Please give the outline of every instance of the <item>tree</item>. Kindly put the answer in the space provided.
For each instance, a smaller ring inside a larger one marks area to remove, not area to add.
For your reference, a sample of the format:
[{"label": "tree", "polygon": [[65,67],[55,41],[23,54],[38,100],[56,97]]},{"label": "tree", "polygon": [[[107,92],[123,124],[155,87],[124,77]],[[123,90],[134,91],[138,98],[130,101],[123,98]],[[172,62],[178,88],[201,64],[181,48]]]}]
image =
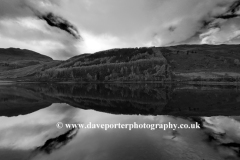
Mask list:
[{"label": "tree", "polygon": [[105,79],[106,81],[110,79],[109,78],[108,76],[105,76]]},{"label": "tree", "polygon": [[136,74],[139,75],[140,73],[138,65],[136,68]]},{"label": "tree", "polygon": [[234,64],[239,65],[240,63],[240,61],[238,59],[234,59]]},{"label": "tree", "polygon": [[90,80],[92,80],[92,76],[88,73],[87,75],[87,79]]},{"label": "tree", "polygon": [[124,72],[123,66],[120,71],[120,72],[123,76]]},{"label": "tree", "polygon": [[150,76],[147,69],[146,71],[145,69],[144,74],[144,79],[147,80],[148,80],[149,76]]},{"label": "tree", "polygon": [[131,66],[131,73],[134,73],[134,68],[135,67]]},{"label": "tree", "polygon": [[98,72],[95,76],[95,78],[96,82],[98,80],[100,80],[100,74]]}]

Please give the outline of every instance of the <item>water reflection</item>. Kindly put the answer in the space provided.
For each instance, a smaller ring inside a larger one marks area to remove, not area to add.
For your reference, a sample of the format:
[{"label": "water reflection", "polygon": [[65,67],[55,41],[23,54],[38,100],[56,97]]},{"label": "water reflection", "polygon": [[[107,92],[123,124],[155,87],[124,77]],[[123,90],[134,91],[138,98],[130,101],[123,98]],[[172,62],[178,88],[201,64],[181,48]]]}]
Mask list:
[{"label": "water reflection", "polygon": [[[109,85],[72,85],[68,84],[50,85],[43,84],[39,85],[1,86],[0,95],[0,103],[2,114],[0,118],[0,159],[37,160],[61,160],[65,159],[98,160],[123,160],[138,159],[157,160],[161,159],[172,160],[178,159],[182,160],[191,159],[207,160],[214,159],[218,160],[225,159],[240,159],[239,150],[240,152],[240,117],[238,116],[239,92],[237,88],[225,87],[171,86],[149,85],[127,85],[123,86]],[[126,129],[114,129],[105,131],[101,129],[57,129],[56,122],[89,124],[89,122],[99,124],[104,124],[108,123],[115,124],[131,124],[135,122],[139,124],[147,123],[152,124],[166,123],[183,124],[194,124],[196,121],[201,123],[201,129],[178,129],[174,131],[170,129],[166,130],[158,129],[153,131],[148,129],[135,129],[130,131]],[[221,116],[212,116],[215,112],[220,115],[236,115],[231,117]],[[203,98],[199,100],[195,97]],[[25,108],[21,112],[21,107]],[[12,113],[16,108],[16,113]],[[198,105],[200,102],[202,106]]]},{"label": "water reflection", "polygon": [[52,153],[54,150],[58,150],[62,147],[64,146],[77,135],[78,131],[78,129],[76,128],[72,129],[70,129],[65,133],[55,138],[48,139],[43,146],[37,147],[36,152],[37,155],[38,153],[39,152],[44,152],[48,154]]},{"label": "water reflection", "polygon": [[130,131],[125,129],[115,129],[106,131],[101,129],[91,129],[67,130],[66,128],[60,129],[56,129],[56,123],[60,121],[67,123],[77,123],[88,124],[89,122],[101,124],[110,123],[117,123],[130,124],[136,122],[140,124],[147,123],[153,124],[156,123],[162,123],[191,124],[195,123],[194,118],[180,118],[169,116],[148,116],[126,115],[116,115],[98,112],[91,110],[85,110],[77,109],[65,104],[54,104],[52,106],[24,116],[10,117],[1,117],[0,136],[0,151],[1,159],[30,159],[36,160],[87,159],[99,160],[144,159],[184,159],[236,159],[239,155],[239,144],[240,137],[238,117],[205,117],[201,118],[203,125],[203,129],[179,129],[175,131],[170,129],[165,131],[160,129],[152,131],[148,129],[135,129]]},{"label": "water reflection", "polygon": [[72,106],[83,109],[93,109],[98,111],[116,114],[130,114],[153,115],[164,115],[187,116],[212,116],[225,115],[227,116],[240,115],[240,91],[238,87],[230,86],[163,86],[159,84],[109,84],[20,84],[22,85],[0,86],[0,115],[7,116],[14,116],[27,114],[49,106],[54,103],[66,103]]}]

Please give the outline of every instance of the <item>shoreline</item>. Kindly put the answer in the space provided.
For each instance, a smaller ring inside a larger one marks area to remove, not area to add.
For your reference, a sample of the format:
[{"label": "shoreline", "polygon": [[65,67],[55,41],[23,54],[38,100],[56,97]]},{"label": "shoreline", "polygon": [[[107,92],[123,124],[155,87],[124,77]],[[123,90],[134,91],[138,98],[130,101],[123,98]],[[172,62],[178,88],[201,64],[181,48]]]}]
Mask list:
[{"label": "shoreline", "polygon": [[72,81],[26,81],[22,81],[4,80],[0,80],[0,85],[9,84],[13,84],[30,83],[55,83],[68,84],[72,84],[76,83],[81,84],[163,84],[161,85],[167,84],[165,85],[173,84],[177,84],[194,85],[210,85],[215,86],[220,85],[225,86],[229,85],[240,86],[240,82],[216,82],[198,81],[164,81],[166,82],[160,81],[101,81],[103,82],[97,81],[82,82]]},{"label": "shoreline", "polygon": [[18,83],[16,81],[12,81],[4,80],[0,80],[0,84],[5,84],[14,83]]}]

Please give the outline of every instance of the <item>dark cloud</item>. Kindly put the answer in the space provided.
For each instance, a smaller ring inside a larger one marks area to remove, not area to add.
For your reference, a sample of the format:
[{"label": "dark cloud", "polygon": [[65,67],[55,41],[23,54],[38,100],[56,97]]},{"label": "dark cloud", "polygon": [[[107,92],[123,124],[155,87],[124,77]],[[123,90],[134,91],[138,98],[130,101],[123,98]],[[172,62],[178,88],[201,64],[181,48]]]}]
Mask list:
[{"label": "dark cloud", "polygon": [[240,1],[238,0],[229,5],[228,3],[221,4],[223,3],[217,4],[218,7],[227,7],[228,5],[228,9],[226,9],[226,11],[217,15],[213,15],[213,13],[208,13],[208,15],[201,20],[200,21],[201,25],[202,25],[201,29],[210,28],[221,28],[221,23],[217,22],[215,22],[219,19],[226,19],[224,20],[235,18],[240,16],[240,14],[236,13],[239,11],[240,3]]},{"label": "dark cloud", "polygon": [[228,11],[232,13],[237,13],[235,12],[239,11],[240,7],[240,1],[238,0],[236,1],[230,6]]},{"label": "dark cloud", "polygon": [[229,7],[226,12],[222,14],[215,17],[216,18],[224,19],[228,19],[235,18],[240,16],[240,14],[236,13],[240,10],[240,1],[238,0],[234,2],[229,6]]},{"label": "dark cloud", "polygon": [[[15,32],[11,31],[4,33],[4,37],[8,33],[13,40],[15,36],[19,39],[24,39],[23,33],[31,35],[32,41],[40,41],[39,39],[44,38],[45,43],[41,45],[50,44],[48,41],[55,42],[51,47],[51,54],[54,49],[54,55],[58,55],[63,57],[67,57],[78,54],[78,49],[87,52],[95,52],[100,50],[120,47],[161,46],[183,43],[220,42],[225,42],[238,37],[240,27],[240,0],[185,0],[181,1],[177,0],[107,0],[102,1],[86,0],[0,0],[0,23],[6,19],[14,20],[27,17],[33,18],[39,22],[31,22],[40,25],[37,36],[35,31],[27,31],[12,27]],[[0,28],[0,34],[4,32],[3,27],[9,28],[7,25]],[[79,41],[82,36],[85,41]],[[80,35],[77,28],[81,29]],[[27,22],[27,25],[32,24]],[[16,34],[21,34],[17,37]]]},{"label": "dark cloud", "polygon": [[[72,24],[68,18],[61,14],[61,12],[56,12],[61,9],[63,0],[40,0],[36,1],[32,0],[0,0],[0,35],[10,39],[15,40],[26,43],[32,42],[41,44],[39,46],[44,43],[50,45],[46,46],[45,53],[40,52],[40,53],[50,55],[56,59],[60,59],[67,58],[74,55],[79,54],[78,50],[75,46],[81,38],[77,27]],[[38,26],[36,27],[30,28],[28,26]],[[19,24],[25,20],[24,24]],[[36,49],[39,50],[39,47]]]},{"label": "dark cloud", "polygon": [[239,16],[240,16],[239,14],[224,14],[226,15],[221,15],[216,17],[216,18],[227,19],[235,18]]},{"label": "dark cloud", "polygon": [[[216,4],[215,8],[209,12],[199,20],[200,27],[199,30],[196,30],[195,34],[189,38],[179,43],[186,43],[199,42],[199,40],[205,43],[231,43],[231,39],[235,39],[235,36],[238,36],[237,29],[231,33],[230,29],[228,24],[230,20],[232,25],[236,26],[235,24],[238,20],[240,16],[239,12],[240,10],[240,0],[235,0],[237,1],[222,1]],[[219,6],[219,10],[218,12],[214,12],[218,8]]]},{"label": "dark cloud", "polygon": [[[46,21],[49,26],[59,28],[59,29],[64,31],[68,33],[74,37],[74,38],[78,39],[82,38],[81,37],[77,28],[70,22],[63,17],[55,14],[55,13],[47,11],[42,11],[41,8],[38,7],[30,3],[26,3],[24,7],[28,8],[33,12],[33,16],[35,16],[40,19]],[[61,1],[51,0],[40,0],[43,2],[47,3],[47,2],[51,4],[52,5],[57,5],[59,6]]]},{"label": "dark cloud", "polygon": [[80,37],[79,33],[76,27],[74,26],[68,21],[61,17],[56,15],[53,13],[46,13],[48,14],[39,15],[37,16],[41,19],[45,20],[48,24],[49,25],[53,27],[56,27],[60,29],[65,31],[73,36],[77,39],[81,38]]},{"label": "dark cloud", "polygon": [[240,1],[238,0],[236,1],[230,5],[226,12],[222,14],[215,17],[216,18],[229,19],[234,18],[240,16],[240,14],[238,14],[238,12],[240,9]]},{"label": "dark cloud", "polygon": [[202,24],[201,30],[202,29],[209,27],[213,21],[213,20],[208,19],[204,19],[199,22]]},{"label": "dark cloud", "polygon": [[70,130],[63,134],[55,138],[48,139],[45,143],[45,144],[41,146],[36,148],[35,151],[35,153],[42,152],[47,154],[51,154],[53,151],[58,150],[66,145],[77,135],[78,131],[78,129],[70,129]]},{"label": "dark cloud", "polygon": [[171,26],[167,29],[171,32],[174,32],[176,30],[176,26]]},{"label": "dark cloud", "polygon": [[[240,27],[239,29],[240,13],[240,0],[236,0],[230,1],[218,0],[220,1],[216,1],[216,3],[209,12],[204,13],[198,21],[195,22],[199,23],[199,28],[195,27],[195,31],[191,31],[195,34],[190,35],[184,39],[179,40],[181,41],[176,41],[174,45],[178,44],[193,43],[235,43],[232,41],[235,41],[239,39],[239,33]],[[179,28],[179,25],[176,25],[174,29],[172,27],[167,28],[170,32],[175,31],[175,28]],[[187,27],[185,28],[189,28],[191,27]],[[231,25],[228,24],[231,23]],[[186,33],[188,32],[187,30]]]}]

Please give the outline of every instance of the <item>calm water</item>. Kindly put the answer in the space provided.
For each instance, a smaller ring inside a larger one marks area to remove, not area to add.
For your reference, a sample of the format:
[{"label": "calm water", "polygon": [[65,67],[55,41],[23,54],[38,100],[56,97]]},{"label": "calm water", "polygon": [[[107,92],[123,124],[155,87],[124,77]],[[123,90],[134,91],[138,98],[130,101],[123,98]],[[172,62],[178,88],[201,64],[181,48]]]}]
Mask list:
[{"label": "calm water", "polygon": [[[178,159],[183,160],[191,159],[204,160],[240,159],[240,88],[232,86],[189,86],[171,85],[163,86],[159,84],[134,84],[117,85],[103,84],[99,85],[95,84],[20,84],[16,85],[0,85],[0,159],[13,160],[89,160],[172,160]],[[106,131],[102,129],[69,129],[65,128],[59,129],[55,126],[57,122],[86,124],[90,123],[103,124],[107,123],[114,124],[131,124],[135,122],[139,124],[147,123],[150,124],[163,124],[167,123],[182,124],[195,124],[197,121],[201,127],[200,129],[178,129],[174,131],[170,129],[165,130],[161,129],[152,130],[146,129],[134,129],[130,131],[127,129],[110,129]]]}]

